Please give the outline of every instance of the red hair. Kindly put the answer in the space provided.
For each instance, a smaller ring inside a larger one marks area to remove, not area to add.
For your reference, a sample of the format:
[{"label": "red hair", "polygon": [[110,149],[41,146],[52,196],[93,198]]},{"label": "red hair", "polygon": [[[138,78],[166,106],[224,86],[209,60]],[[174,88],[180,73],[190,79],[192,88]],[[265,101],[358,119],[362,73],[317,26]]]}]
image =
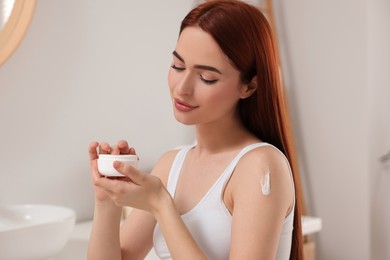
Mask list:
[{"label": "red hair", "polygon": [[286,102],[281,82],[276,47],[272,30],[265,16],[255,7],[240,1],[217,0],[203,3],[191,11],[182,21],[180,33],[187,27],[192,26],[200,27],[204,31],[210,34],[218,44],[221,49],[231,62],[240,72],[241,82],[248,83],[257,75],[257,91],[248,98],[239,100],[238,106],[240,117],[246,128],[261,140],[275,146],[285,154],[291,166],[294,179],[296,201],[294,215],[294,226],[290,259],[297,260],[303,259],[303,241],[301,225],[302,198],[297,166]]}]

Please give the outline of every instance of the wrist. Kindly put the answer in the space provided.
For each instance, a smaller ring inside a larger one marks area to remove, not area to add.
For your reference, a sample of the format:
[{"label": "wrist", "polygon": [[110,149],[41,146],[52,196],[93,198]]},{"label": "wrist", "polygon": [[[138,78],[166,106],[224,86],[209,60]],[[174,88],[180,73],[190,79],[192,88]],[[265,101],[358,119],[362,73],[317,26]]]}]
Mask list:
[{"label": "wrist", "polygon": [[170,195],[169,192],[166,191],[160,198],[154,209],[152,213],[155,217],[157,221],[166,213],[172,210],[176,211],[176,210],[173,199]]},{"label": "wrist", "polygon": [[103,200],[95,199],[95,207],[104,208],[110,208],[114,209],[117,208],[121,208],[118,206],[110,199]]},{"label": "wrist", "polygon": [[109,215],[116,218],[116,217],[121,216],[122,212],[122,207],[117,206],[117,205],[110,200],[104,201],[95,200],[94,214],[97,215],[104,215],[109,216]]}]

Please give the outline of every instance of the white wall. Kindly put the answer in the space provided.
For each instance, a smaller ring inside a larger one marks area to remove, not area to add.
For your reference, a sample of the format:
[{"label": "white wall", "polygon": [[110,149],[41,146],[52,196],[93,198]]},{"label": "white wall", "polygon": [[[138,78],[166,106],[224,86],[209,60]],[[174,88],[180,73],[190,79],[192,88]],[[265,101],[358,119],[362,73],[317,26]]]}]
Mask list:
[{"label": "white wall", "polygon": [[370,100],[371,104],[370,123],[370,133],[369,137],[370,145],[370,160],[371,200],[372,219],[371,220],[371,242],[372,248],[371,259],[390,259],[390,221],[390,162],[385,163],[381,163],[378,158],[390,151],[390,73],[389,75],[390,63],[390,1],[386,0],[372,0],[368,2],[368,71],[368,82],[370,89]]},{"label": "white wall", "polygon": [[192,130],[177,124],[172,115],[166,75],[178,34],[180,22],[192,5],[192,1],[119,1],[111,2],[100,0],[79,1],[75,0],[39,0],[32,23],[26,36],[15,53],[0,69],[0,117],[1,123],[0,146],[0,204],[23,203],[53,203],[68,206],[77,210],[79,220],[92,218],[93,196],[90,181],[87,148],[92,140],[115,142],[120,139],[126,139],[136,148],[141,159],[141,168],[148,170],[163,152],[180,144],[193,142]]},{"label": "white wall", "polygon": [[317,246],[317,255],[319,260],[341,260],[345,259],[366,260],[370,259],[370,178],[368,149],[369,145],[369,91],[367,66],[367,19],[366,0],[346,0],[314,1],[304,0],[288,1],[276,1],[278,18],[279,34],[282,45],[282,60],[286,74],[285,78],[293,114],[301,163],[302,174],[305,182],[305,197],[308,213],[323,218],[323,230],[316,236]]}]

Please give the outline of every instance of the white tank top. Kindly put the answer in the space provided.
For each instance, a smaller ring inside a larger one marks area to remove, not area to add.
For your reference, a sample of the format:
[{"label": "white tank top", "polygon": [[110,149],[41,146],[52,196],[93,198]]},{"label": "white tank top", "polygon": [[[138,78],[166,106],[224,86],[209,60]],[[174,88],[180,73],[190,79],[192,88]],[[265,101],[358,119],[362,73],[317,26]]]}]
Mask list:
[{"label": "white tank top", "polygon": [[[184,222],[195,240],[202,250],[206,255],[208,259],[217,260],[222,260],[229,259],[231,234],[231,225],[232,217],[225,205],[223,199],[223,192],[230,177],[240,158],[245,154],[255,148],[268,145],[273,147],[280,152],[277,148],[267,143],[256,143],[244,147],[230,163],[222,174],[198,203],[195,207],[181,216]],[[294,212],[295,203],[289,215],[285,218],[280,236],[276,259],[279,260],[288,260],[290,255],[292,239]],[[174,197],[177,183],[183,163],[188,151],[195,146],[192,145],[183,147],[176,156],[171,168],[168,178],[167,188],[173,199]],[[172,259],[165,240],[157,222],[154,232],[153,237],[154,250],[160,259]],[[291,179],[292,174],[290,169]]]}]

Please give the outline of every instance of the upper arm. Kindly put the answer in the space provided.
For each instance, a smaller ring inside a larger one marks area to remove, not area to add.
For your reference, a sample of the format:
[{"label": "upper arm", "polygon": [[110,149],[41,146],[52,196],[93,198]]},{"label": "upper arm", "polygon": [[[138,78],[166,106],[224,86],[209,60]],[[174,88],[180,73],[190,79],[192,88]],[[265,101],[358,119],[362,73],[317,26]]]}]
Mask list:
[{"label": "upper arm", "polygon": [[[232,231],[231,250],[230,255],[231,259],[275,259],[280,234],[283,223],[286,216],[293,203],[294,197],[294,190],[289,166],[284,156],[273,147],[263,147],[251,151],[240,160],[230,181],[231,185],[231,195],[233,203],[232,222]],[[267,172],[269,175],[270,193],[262,191],[262,183],[265,184]]]},{"label": "upper arm", "polygon": [[[132,209],[131,212],[122,225],[120,232],[120,240],[122,252],[122,259],[143,259],[153,246],[153,233],[156,222],[155,218],[149,212],[137,209]],[[164,154],[159,160],[152,170],[151,175],[159,177],[166,188],[166,185],[171,165],[177,152],[178,151],[174,150]]]}]

